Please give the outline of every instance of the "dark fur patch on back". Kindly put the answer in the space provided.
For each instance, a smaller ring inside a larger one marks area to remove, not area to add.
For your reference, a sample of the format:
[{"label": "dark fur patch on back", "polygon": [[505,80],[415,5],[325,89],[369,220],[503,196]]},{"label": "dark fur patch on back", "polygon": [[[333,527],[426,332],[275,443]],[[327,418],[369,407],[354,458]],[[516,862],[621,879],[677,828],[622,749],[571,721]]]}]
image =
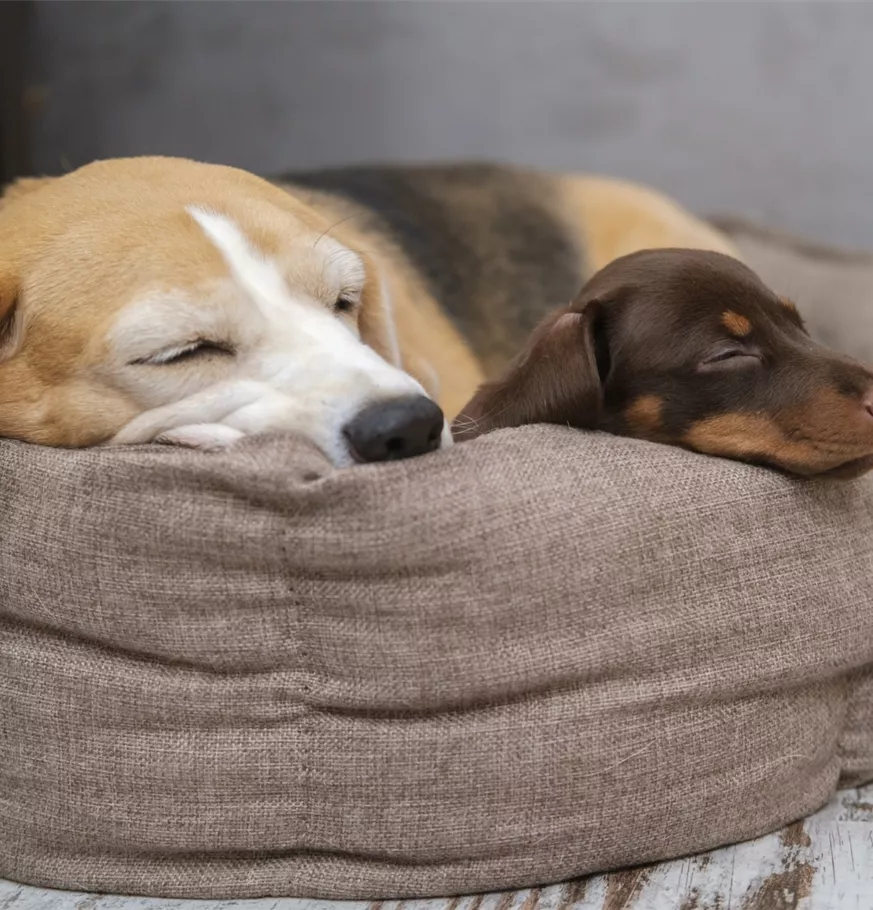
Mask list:
[{"label": "dark fur patch on back", "polygon": [[429,288],[489,372],[502,367],[521,347],[545,313],[571,300],[586,278],[583,251],[578,248],[560,217],[554,187],[548,177],[501,166],[469,164],[437,167],[363,167],[288,174],[278,179],[284,183],[341,196],[375,214],[371,226],[388,234],[426,281]]}]

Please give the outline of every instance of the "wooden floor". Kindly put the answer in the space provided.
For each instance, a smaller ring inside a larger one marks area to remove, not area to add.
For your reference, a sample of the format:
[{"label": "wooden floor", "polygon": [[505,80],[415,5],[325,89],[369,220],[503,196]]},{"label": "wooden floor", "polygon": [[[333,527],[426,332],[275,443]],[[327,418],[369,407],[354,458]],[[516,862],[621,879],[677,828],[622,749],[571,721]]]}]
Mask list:
[{"label": "wooden floor", "polygon": [[0,910],[873,910],[873,784],[864,788],[840,792],[832,803],[817,814],[776,834],[701,856],[540,889],[448,900],[336,903],[312,900],[280,899],[199,901],[109,896],[42,890],[0,880]]}]

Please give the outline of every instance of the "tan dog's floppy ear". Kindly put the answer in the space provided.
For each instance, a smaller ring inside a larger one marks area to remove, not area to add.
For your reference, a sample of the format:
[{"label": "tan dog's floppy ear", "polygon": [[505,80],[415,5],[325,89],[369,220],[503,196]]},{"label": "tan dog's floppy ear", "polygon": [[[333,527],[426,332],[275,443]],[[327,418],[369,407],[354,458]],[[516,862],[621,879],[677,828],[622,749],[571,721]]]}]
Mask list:
[{"label": "tan dog's floppy ear", "polygon": [[[20,348],[22,337],[22,321],[17,303],[20,292],[19,280],[12,264],[0,262],[0,362],[7,360]],[[56,179],[51,177],[39,178],[20,178],[11,184],[0,189],[0,211],[8,203],[35,192]]]},{"label": "tan dog's floppy ear", "polygon": [[598,425],[602,406],[602,387],[599,373],[595,335],[602,306],[598,298],[580,296],[574,303],[551,314],[537,327],[524,349],[513,361],[504,375],[496,381],[483,384],[453,423],[453,437],[460,441],[468,440],[496,429],[536,423],[563,424],[582,429],[593,429]]},{"label": "tan dog's floppy ear", "polygon": [[0,271],[0,363],[12,356],[19,347],[21,338],[21,322],[16,306],[19,289],[17,280],[11,274]]}]

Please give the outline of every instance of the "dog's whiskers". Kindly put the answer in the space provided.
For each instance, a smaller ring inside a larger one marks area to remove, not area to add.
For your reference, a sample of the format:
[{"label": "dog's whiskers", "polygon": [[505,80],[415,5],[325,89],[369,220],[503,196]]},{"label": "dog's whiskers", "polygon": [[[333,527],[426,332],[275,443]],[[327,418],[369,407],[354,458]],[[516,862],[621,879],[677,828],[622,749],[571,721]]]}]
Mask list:
[{"label": "dog's whiskers", "polygon": [[510,409],[510,404],[500,410],[496,411],[495,410],[487,411],[478,418],[468,417],[463,414],[458,415],[452,423],[452,426],[462,430],[478,429],[481,423],[500,416]]},{"label": "dog's whiskers", "polygon": [[362,217],[365,213],[353,213],[338,220],[325,229],[313,243],[313,249],[327,236],[336,228],[341,225],[356,218]]}]

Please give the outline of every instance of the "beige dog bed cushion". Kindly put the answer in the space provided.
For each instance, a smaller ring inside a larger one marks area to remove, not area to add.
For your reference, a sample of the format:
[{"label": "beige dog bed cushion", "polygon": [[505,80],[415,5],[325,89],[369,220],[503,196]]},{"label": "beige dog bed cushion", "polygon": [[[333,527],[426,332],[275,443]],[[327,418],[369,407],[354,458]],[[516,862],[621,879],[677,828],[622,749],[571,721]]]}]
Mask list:
[{"label": "beige dog bed cushion", "polygon": [[[65,452],[2,442],[0,480],[0,874],[21,882],[73,889],[192,897],[303,896],[375,899],[508,889],[693,852],[771,831],[819,807],[838,787],[873,777],[873,479],[844,484],[792,480],[771,471],[604,435],[536,427],[494,434],[445,453],[405,462],[334,472],[318,452],[291,438],[252,439],[227,452],[211,455],[159,447]],[[749,248],[812,270],[862,268],[867,301],[873,292],[872,266],[817,260],[749,234]],[[807,312],[814,301],[789,288]]]}]

